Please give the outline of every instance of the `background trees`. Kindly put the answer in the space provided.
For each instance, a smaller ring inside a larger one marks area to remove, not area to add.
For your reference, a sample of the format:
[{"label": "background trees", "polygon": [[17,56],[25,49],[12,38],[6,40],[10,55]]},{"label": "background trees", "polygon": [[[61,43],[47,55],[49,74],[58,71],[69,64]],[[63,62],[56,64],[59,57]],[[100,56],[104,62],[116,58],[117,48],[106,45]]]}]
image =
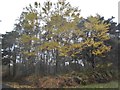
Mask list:
[{"label": "background trees", "polygon": [[[113,53],[115,56],[115,52],[117,45],[115,40],[117,40],[118,39],[113,39],[112,35],[116,35],[115,31],[113,31],[120,27],[119,26],[117,27],[115,22],[112,22],[113,17],[107,20],[103,20],[105,19],[99,15],[94,16],[90,16],[86,19],[80,16],[80,10],[76,7],[72,7],[69,2],[63,1],[65,2],[59,2],[55,3],[55,4],[49,1],[45,2],[43,6],[39,4],[41,3],[35,2],[34,5],[29,5],[28,7],[24,8],[24,10],[21,14],[19,20],[18,18],[18,23],[15,24],[15,31],[10,32],[3,35],[2,43],[3,45],[2,49],[3,51],[3,60],[2,58],[3,64],[9,64],[9,67],[13,67],[13,76],[20,75],[27,76],[31,74],[54,75],[62,73],[70,72],[75,71],[79,71],[79,72],[86,68],[86,67],[91,68],[91,66],[95,69],[101,61],[105,62],[108,58],[110,59]],[[103,59],[103,57],[107,57],[105,61],[102,61],[106,58]],[[115,42],[114,46],[111,41]],[[110,50],[114,50],[114,53],[110,51]]]}]

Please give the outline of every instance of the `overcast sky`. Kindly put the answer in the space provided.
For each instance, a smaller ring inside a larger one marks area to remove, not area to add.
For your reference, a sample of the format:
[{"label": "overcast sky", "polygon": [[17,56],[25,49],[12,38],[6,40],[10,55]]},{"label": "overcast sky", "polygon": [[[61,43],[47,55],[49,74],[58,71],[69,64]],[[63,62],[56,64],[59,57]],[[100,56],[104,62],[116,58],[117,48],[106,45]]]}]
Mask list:
[{"label": "overcast sky", "polygon": [[[112,16],[116,17],[115,18],[114,21],[117,22],[118,22],[118,3],[120,0],[66,0],[68,1],[74,6],[78,6],[81,10],[81,16],[86,18],[87,17],[91,15],[93,15],[93,16],[97,14],[97,13],[100,14],[100,15],[105,17],[105,19],[110,18]],[[29,5],[29,4],[33,4],[35,1],[42,2],[47,1],[45,0],[0,0],[0,20],[3,20],[0,23],[0,33],[2,33],[2,34],[6,32],[7,31],[12,31],[13,29],[13,27],[15,23],[15,19],[17,19],[20,15],[23,10],[23,8]],[[51,1],[55,2],[58,0],[52,0]]]}]

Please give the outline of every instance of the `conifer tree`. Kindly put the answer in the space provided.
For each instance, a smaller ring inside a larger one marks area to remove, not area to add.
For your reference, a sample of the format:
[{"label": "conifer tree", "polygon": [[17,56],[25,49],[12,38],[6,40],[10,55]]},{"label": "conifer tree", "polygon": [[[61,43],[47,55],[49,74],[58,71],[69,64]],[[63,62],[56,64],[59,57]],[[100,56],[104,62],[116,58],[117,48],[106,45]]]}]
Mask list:
[{"label": "conifer tree", "polygon": [[100,57],[104,57],[106,52],[110,51],[110,49],[111,47],[105,44],[105,40],[106,41],[110,39],[109,33],[108,35],[109,25],[111,24],[105,23],[102,19],[101,21],[99,16],[90,16],[90,18],[89,16],[84,24],[85,29],[83,30],[84,32],[83,45],[83,49],[82,53],[83,51],[83,56],[85,56],[87,60],[91,62],[92,64],[93,69],[95,66],[95,58],[96,56]]}]

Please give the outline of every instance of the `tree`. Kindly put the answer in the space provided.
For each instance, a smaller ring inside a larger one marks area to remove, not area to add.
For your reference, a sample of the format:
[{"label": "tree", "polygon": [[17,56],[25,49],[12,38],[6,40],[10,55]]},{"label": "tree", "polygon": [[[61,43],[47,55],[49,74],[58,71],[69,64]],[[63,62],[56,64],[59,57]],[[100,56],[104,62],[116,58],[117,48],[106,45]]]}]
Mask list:
[{"label": "tree", "polygon": [[[75,53],[70,53],[73,49],[74,48],[81,48],[79,44],[76,43],[78,43],[78,39],[80,38],[82,34],[78,27],[77,26],[78,23],[81,18],[80,15],[80,11],[79,9],[75,7],[76,8],[72,7],[68,2],[67,4],[64,0],[64,2],[57,2],[57,4],[55,4],[55,8],[52,12],[51,10],[52,8],[52,4],[51,2],[47,2],[45,3],[45,7],[44,7],[42,8],[45,14],[45,18],[44,20],[46,24],[44,28],[45,32],[45,34],[44,34],[46,38],[46,39],[40,47],[40,50],[44,50],[51,51],[49,50],[55,51],[56,61],[55,60],[56,64],[56,71],[57,73],[59,63],[60,57],[65,56],[63,57],[68,57],[68,55],[71,55]],[[50,7],[48,8],[44,8],[46,7]],[[79,52],[77,51],[73,50],[76,52]]]},{"label": "tree", "polygon": [[13,64],[13,75],[15,75],[16,70],[15,72],[16,66],[15,68],[16,62],[16,50],[15,52],[16,38],[18,37],[18,33],[15,31],[11,31],[13,32],[7,32],[7,33],[2,35],[2,64],[5,65],[9,65],[9,76],[10,74],[10,64]]},{"label": "tree", "polygon": [[26,11],[21,14],[20,24],[19,22],[20,25],[19,25],[21,28],[22,33],[20,33],[20,36],[18,41],[19,41],[21,49],[22,59],[24,58],[24,61],[22,62],[26,62],[23,64],[25,64],[28,70],[27,69],[28,74],[27,72],[28,75],[31,71],[30,67],[31,68],[33,68],[34,62],[36,61],[34,61],[36,57],[37,51],[36,47],[37,43],[38,39],[39,41],[38,34],[39,34],[38,31],[39,31],[38,26],[39,23],[38,22],[37,11],[34,10],[30,4],[30,7],[25,8],[29,11]]},{"label": "tree", "polygon": [[95,68],[95,57],[101,57],[105,56],[105,53],[109,51],[110,51],[111,46],[110,48],[110,46],[105,44],[105,40],[106,41],[110,39],[109,34],[107,34],[107,33],[109,29],[109,24],[103,22],[105,21],[99,19],[101,18],[98,16],[92,17],[94,16],[90,16],[90,18],[89,16],[84,24],[85,29],[82,31],[84,31],[83,46],[83,52],[82,50],[83,55],[86,59],[92,63],[92,67]]}]

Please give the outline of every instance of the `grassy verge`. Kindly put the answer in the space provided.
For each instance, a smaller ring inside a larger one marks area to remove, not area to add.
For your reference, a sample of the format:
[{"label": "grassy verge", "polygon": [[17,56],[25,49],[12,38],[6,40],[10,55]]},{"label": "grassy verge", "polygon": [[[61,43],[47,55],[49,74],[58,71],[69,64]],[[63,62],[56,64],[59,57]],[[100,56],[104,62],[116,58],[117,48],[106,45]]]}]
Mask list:
[{"label": "grassy verge", "polygon": [[93,84],[82,86],[78,86],[81,88],[118,88],[119,84],[118,86],[118,81],[112,81],[108,83],[95,84]]},{"label": "grassy verge", "polygon": [[[118,88],[119,86],[117,81],[112,81],[108,83],[100,83],[102,84],[97,83],[88,85],[83,85],[72,87],[65,87],[66,88]],[[8,85],[14,88],[33,88],[31,86],[25,85],[20,85],[15,83],[12,83],[8,84]],[[6,83],[6,85],[7,85],[7,84]],[[64,88],[64,87],[63,87],[63,88]]]}]

